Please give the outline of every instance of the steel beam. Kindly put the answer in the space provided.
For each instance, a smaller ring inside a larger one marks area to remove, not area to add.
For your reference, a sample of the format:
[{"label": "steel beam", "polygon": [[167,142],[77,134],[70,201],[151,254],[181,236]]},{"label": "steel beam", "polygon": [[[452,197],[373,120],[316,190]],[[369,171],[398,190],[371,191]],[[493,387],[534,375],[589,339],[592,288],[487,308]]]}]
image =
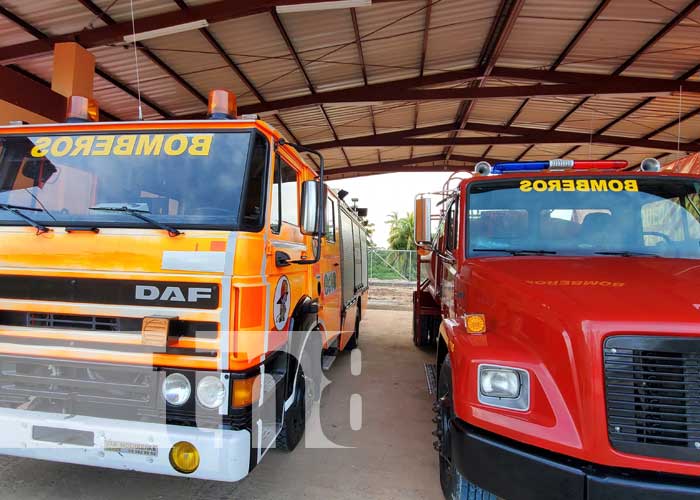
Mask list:
[{"label": "steel beam", "polygon": [[[308,144],[306,146],[318,149],[326,149],[348,147],[424,146],[440,146],[510,144],[548,143],[555,144],[578,143],[582,144],[592,142],[598,144],[621,145],[632,147],[641,147],[673,151],[677,150],[677,143],[672,141],[661,141],[648,138],[635,138],[597,134],[592,135],[575,132],[566,132],[469,122],[465,126],[464,130],[493,134],[504,134],[508,136],[464,137],[450,137],[422,138],[418,136],[456,131],[456,124],[447,124],[411,129],[389,133]],[[680,149],[684,151],[700,151],[700,144],[682,143]]]},{"label": "steel beam", "polygon": [[57,122],[64,122],[66,115],[66,98],[34,79],[20,73],[7,66],[0,66],[0,99]]},{"label": "steel beam", "polygon": [[[187,10],[177,10],[135,19],[135,28],[137,33],[155,30],[206,19],[210,24],[261,13],[280,5],[289,5],[305,3],[314,3],[320,0],[220,0],[219,1],[192,7]],[[105,26],[53,36],[46,39],[21,43],[0,48],[0,61],[29,56],[51,51],[54,44],[59,42],[74,41],[88,48],[123,42],[123,37],[132,33],[132,25],[130,20]]]},{"label": "steel beam", "polygon": [[[349,167],[329,168],[326,172],[327,176],[331,179],[343,176],[350,176],[374,174],[411,171],[448,171],[452,170],[444,165],[444,155],[440,154],[425,156],[380,162]],[[424,164],[428,162],[428,165],[419,166],[416,164]]]}]

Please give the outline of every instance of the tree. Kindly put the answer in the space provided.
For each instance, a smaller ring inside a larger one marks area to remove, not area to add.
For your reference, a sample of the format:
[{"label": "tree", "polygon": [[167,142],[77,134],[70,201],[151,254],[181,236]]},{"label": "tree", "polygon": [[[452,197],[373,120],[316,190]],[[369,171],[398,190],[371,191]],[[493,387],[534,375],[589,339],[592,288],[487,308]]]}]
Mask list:
[{"label": "tree", "polygon": [[414,217],[413,213],[407,213],[405,217],[399,217],[397,212],[393,212],[389,215],[389,219],[385,222],[390,225],[390,229],[388,241],[390,249],[399,250],[415,250],[414,238]]},{"label": "tree", "polygon": [[364,219],[363,223],[368,236],[368,246],[371,248],[376,248],[376,244],[373,242],[372,238],[374,234],[375,230],[375,224]]}]

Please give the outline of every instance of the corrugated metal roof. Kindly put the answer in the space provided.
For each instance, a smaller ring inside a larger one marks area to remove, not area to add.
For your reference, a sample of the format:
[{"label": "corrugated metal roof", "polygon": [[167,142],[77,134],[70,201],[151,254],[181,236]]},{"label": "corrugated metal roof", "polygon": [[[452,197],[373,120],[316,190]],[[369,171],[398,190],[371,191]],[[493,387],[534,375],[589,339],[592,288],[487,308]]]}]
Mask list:
[{"label": "corrugated metal roof", "polygon": [[515,25],[514,29],[499,60],[500,64],[517,67],[549,67],[566,47],[575,34],[598,5],[600,0],[578,0],[574,2],[564,2],[557,0],[528,0],[524,5]]},{"label": "corrugated metal roof", "polygon": [[[145,41],[144,45],[195,90],[196,96],[141,52],[139,56],[140,88],[142,96],[175,117],[201,113],[206,109],[200,98],[213,88],[224,88],[237,93],[239,105],[257,104],[256,92],[269,101],[364,86],[363,66],[370,84],[419,77],[422,68],[425,76],[474,67],[491,46],[487,41],[499,12],[499,1],[461,0],[409,0],[384,2],[355,10],[360,41],[358,46],[350,9],[282,14],[278,15],[310,80],[312,90],[269,12],[212,23],[207,30],[253,86],[251,90],[200,32],[191,31]],[[583,96],[516,97],[476,100],[471,107],[468,121],[549,130],[566,116],[557,129],[589,135],[613,123],[605,134],[637,138],[649,135],[683,115],[700,109],[700,95],[674,92],[650,99],[636,94],[593,96],[581,104]],[[457,122],[462,100],[441,100],[332,103],[320,104],[281,109],[262,114],[276,128],[306,144],[371,135]],[[612,0],[563,61],[558,70],[610,74],[688,5],[689,0],[658,1]],[[549,69],[598,5],[598,0],[567,2],[548,0],[526,0],[494,61],[498,66]],[[700,46],[695,36],[700,26],[700,10],[694,11],[638,57],[623,74],[672,79],[685,73],[700,61]],[[49,0],[42,3],[8,0],[2,5],[36,28],[50,35],[78,32],[106,25],[79,1]],[[351,166],[403,159],[419,162],[419,157],[439,155],[448,148],[441,146],[348,147],[325,150],[329,167]],[[476,157],[515,158],[524,153],[524,159],[558,156],[572,149],[572,144],[455,146],[452,154]],[[132,89],[137,90],[132,48],[119,45],[92,47],[99,68]],[[125,90],[96,75],[94,92],[103,109],[121,119],[137,118],[137,100]],[[52,74],[52,54],[36,54],[13,61],[23,70],[49,82]],[[36,39],[16,23],[0,15],[0,48]],[[134,0],[134,16],[140,18],[181,10],[173,0]],[[132,18],[128,1],[92,0],[117,22],[127,22]],[[573,158],[603,157],[621,149],[617,146],[582,144],[572,154]],[[681,143],[700,138],[700,113],[680,123]],[[626,147],[619,156],[636,162],[645,155],[660,155],[663,151]],[[481,87],[532,85],[529,81],[489,77]],[[672,126],[651,138],[673,142],[678,139],[679,127]],[[452,81],[431,88],[470,88],[470,81]],[[465,131],[457,136],[489,138],[496,135]],[[144,105],[146,119],[160,118],[158,112]],[[618,118],[641,102],[647,103],[622,121]],[[185,0],[188,6],[207,5],[214,0]],[[448,132],[423,137],[450,137]]]},{"label": "corrugated metal roof", "polygon": [[293,59],[270,14],[265,13],[215,24],[209,27],[210,31],[247,76],[266,100],[270,100],[308,94],[309,92],[302,74]]},{"label": "corrugated metal roof", "polygon": [[[87,28],[94,22],[93,27],[105,26],[101,21],[95,20],[95,16],[78,2],[59,0],[44,0],[37,2],[22,0],[3,0],[3,6],[7,9],[47,35],[57,35],[65,33],[77,32]],[[14,39],[12,43],[17,43]]]}]

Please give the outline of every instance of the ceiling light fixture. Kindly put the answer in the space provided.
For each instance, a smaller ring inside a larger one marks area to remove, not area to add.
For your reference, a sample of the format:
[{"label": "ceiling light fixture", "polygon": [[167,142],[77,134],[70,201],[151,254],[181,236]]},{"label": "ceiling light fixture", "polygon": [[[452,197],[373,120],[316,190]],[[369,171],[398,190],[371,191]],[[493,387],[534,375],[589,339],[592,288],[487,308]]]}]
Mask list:
[{"label": "ceiling light fixture", "polygon": [[185,32],[205,28],[209,25],[208,21],[205,19],[163,28],[123,36],[124,43],[132,43]]},{"label": "ceiling light fixture", "polygon": [[304,12],[340,9],[364,7],[371,6],[372,4],[372,0],[339,0],[335,1],[327,1],[311,3],[305,3],[293,5],[281,5],[276,7],[276,11],[281,14],[287,13]]}]

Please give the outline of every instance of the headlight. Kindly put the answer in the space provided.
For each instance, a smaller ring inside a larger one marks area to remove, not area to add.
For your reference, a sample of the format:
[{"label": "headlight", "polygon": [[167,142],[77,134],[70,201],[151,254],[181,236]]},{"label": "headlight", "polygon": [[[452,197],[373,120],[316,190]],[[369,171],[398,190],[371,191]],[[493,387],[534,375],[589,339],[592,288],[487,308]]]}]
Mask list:
[{"label": "headlight", "polygon": [[481,403],[493,406],[523,411],[529,409],[530,401],[529,374],[526,370],[494,365],[478,365],[478,398]]},{"label": "headlight", "polygon": [[511,398],[515,398],[519,395],[521,384],[518,372],[510,369],[500,368],[485,368],[481,371],[480,378],[480,389],[482,394],[493,397]]},{"label": "headlight", "polygon": [[226,390],[224,385],[218,377],[212,376],[204,376],[199,382],[197,388],[197,398],[200,404],[205,407],[210,409],[219,408],[224,403],[226,396]]},{"label": "headlight", "polygon": [[189,400],[191,393],[191,385],[187,377],[180,373],[172,373],[167,376],[162,385],[162,391],[163,397],[168,404],[175,406],[181,406]]}]

